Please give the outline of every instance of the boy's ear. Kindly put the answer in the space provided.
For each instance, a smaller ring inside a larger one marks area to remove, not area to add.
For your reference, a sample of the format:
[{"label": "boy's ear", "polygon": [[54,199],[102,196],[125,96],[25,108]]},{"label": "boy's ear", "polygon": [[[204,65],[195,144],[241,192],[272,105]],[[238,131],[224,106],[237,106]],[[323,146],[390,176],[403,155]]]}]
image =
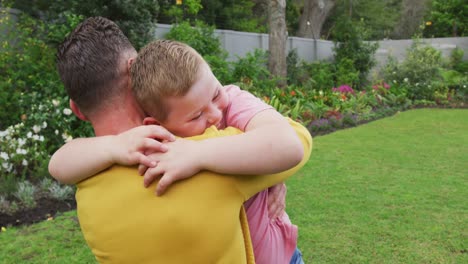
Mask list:
[{"label": "boy's ear", "polygon": [[160,125],[160,124],[155,118],[151,117],[145,117],[143,121],[143,124],[146,125]]},{"label": "boy's ear", "polygon": [[84,121],[88,121],[88,120],[85,115],[81,112],[77,104],[71,99],[70,98],[69,103],[70,107],[73,113],[80,119]]},{"label": "boy's ear", "polygon": [[131,66],[134,62],[135,60],[135,58],[131,58],[127,60],[127,68],[128,72],[130,72]]}]

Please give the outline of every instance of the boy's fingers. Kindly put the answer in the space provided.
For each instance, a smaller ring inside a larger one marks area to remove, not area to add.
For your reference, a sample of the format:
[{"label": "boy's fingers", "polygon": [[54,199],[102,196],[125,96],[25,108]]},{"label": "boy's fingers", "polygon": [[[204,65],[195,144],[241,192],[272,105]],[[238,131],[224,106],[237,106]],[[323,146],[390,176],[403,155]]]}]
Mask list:
[{"label": "boy's fingers", "polygon": [[174,181],[173,177],[170,177],[170,175],[164,174],[160,180],[157,186],[156,190],[156,194],[159,196],[161,196],[166,190]]},{"label": "boy's fingers", "polygon": [[149,167],[142,164],[141,163],[138,167],[138,172],[140,176],[143,176],[148,168]]},{"label": "boy's fingers", "polygon": [[142,154],[141,153],[139,161],[140,165],[143,165],[145,170],[145,172],[147,168],[151,168],[156,166],[157,163],[148,157]]},{"label": "boy's fingers", "polygon": [[156,179],[156,178],[164,173],[163,169],[157,166],[153,168],[148,168],[144,175],[144,180],[143,178],[144,186],[147,187]]}]

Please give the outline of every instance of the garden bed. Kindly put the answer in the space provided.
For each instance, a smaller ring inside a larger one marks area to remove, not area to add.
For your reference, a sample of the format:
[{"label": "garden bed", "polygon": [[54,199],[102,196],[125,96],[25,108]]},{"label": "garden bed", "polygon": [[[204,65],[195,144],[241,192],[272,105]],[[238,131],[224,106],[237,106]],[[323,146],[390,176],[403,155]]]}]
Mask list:
[{"label": "garden bed", "polygon": [[59,212],[63,212],[76,209],[76,201],[72,199],[61,201],[55,199],[49,198],[42,198],[37,201],[37,206],[33,208],[29,209],[25,209],[18,211],[11,215],[5,214],[0,212],[0,226],[3,227],[11,226],[28,225],[50,219],[55,216]]}]

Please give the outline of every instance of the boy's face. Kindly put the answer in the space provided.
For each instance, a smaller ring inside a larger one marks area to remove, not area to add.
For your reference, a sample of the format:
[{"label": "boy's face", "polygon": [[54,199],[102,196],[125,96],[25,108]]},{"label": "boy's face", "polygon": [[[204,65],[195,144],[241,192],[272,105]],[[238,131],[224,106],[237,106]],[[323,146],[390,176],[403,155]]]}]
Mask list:
[{"label": "boy's face", "polygon": [[222,86],[213,74],[207,64],[203,63],[200,67],[197,80],[185,96],[167,98],[166,104],[170,110],[165,122],[159,123],[174,134],[181,137],[187,137],[201,134],[209,127],[214,125],[219,128],[220,123],[223,118],[225,110],[228,104],[228,96]]}]

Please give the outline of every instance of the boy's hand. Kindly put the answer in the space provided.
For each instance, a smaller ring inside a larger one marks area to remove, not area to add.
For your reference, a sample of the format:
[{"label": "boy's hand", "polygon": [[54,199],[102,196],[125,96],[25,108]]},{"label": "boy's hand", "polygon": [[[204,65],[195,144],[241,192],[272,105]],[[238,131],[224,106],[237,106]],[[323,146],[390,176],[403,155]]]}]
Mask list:
[{"label": "boy's hand", "polygon": [[165,143],[167,145],[168,151],[164,153],[155,153],[150,155],[151,160],[157,162],[156,166],[147,169],[144,175],[144,186],[148,187],[157,177],[162,176],[157,186],[156,193],[158,196],[163,194],[166,190],[173,182],[188,178],[199,172],[201,169],[201,165],[198,158],[199,149],[196,141],[181,139],[175,140],[177,141]]},{"label": "boy's hand", "polygon": [[114,163],[125,165],[129,165],[142,164],[149,167],[154,167],[157,163],[149,158],[145,153],[162,152],[166,152],[168,147],[161,142],[168,141],[174,141],[176,137],[167,130],[161,126],[153,125],[146,125],[133,128],[120,134],[115,137],[115,141],[111,148],[111,155]]},{"label": "boy's hand", "polygon": [[284,213],[286,196],[287,190],[286,186],[283,182],[273,186],[268,189],[268,211],[270,219],[274,219],[281,216]]}]

